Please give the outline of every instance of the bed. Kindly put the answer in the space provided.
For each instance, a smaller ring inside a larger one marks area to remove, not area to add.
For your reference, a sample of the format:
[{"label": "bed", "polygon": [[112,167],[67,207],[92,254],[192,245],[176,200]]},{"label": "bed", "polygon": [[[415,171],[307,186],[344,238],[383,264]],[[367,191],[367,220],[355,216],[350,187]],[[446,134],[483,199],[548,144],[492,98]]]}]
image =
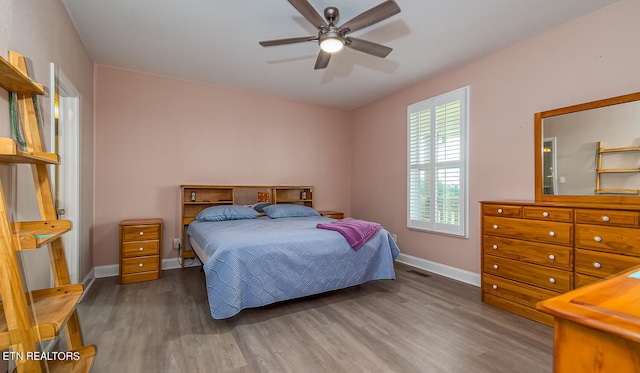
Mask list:
[{"label": "bed", "polygon": [[191,246],[203,264],[211,314],[214,319],[222,319],[234,316],[243,309],[263,306],[277,302],[345,288],[380,279],[395,279],[393,262],[400,252],[388,231],[381,228],[356,251],[339,232],[317,228],[318,224],[328,224],[335,220],[317,215],[307,216],[290,216],[286,215],[278,218],[263,217],[236,219],[216,219],[212,221],[193,220],[188,226],[187,232]]}]

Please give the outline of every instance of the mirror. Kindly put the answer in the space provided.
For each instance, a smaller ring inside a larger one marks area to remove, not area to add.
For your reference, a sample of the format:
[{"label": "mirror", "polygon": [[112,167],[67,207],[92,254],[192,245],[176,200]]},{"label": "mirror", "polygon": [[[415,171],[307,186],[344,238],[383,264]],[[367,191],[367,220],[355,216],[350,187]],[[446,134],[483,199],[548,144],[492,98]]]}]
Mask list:
[{"label": "mirror", "polygon": [[631,94],[544,112],[536,113],[534,126],[535,170],[535,185],[536,201],[557,202],[596,202],[640,204],[640,143],[640,92]]}]

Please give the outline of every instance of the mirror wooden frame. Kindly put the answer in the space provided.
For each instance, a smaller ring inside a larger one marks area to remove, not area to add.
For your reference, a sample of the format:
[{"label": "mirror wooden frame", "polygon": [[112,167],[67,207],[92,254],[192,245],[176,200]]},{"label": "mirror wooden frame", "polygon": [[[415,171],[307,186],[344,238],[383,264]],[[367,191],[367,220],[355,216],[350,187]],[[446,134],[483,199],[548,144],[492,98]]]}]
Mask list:
[{"label": "mirror wooden frame", "polygon": [[566,107],[537,113],[534,116],[534,138],[535,200],[538,202],[562,202],[585,203],[635,204],[640,204],[640,196],[618,195],[601,196],[601,195],[586,196],[578,195],[549,195],[543,194],[543,143],[543,119],[558,115],[571,113],[598,108],[640,100],[640,92],[620,96]]}]

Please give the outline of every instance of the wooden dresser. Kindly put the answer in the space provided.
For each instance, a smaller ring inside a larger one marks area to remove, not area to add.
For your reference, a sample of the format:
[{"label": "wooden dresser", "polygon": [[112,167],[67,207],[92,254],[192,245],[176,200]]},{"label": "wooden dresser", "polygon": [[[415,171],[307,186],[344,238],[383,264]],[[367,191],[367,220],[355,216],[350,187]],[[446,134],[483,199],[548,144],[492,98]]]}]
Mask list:
[{"label": "wooden dresser", "polygon": [[520,315],[549,325],[553,323],[552,316],[536,311],[536,303],[617,273],[640,263],[640,206],[602,204],[494,201],[482,201],[482,301]]},{"label": "wooden dresser", "polygon": [[619,373],[640,371],[640,267],[636,267],[611,278],[538,303],[538,309],[554,316],[554,372],[563,373]]},{"label": "wooden dresser", "polygon": [[163,219],[141,219],[139,220],[124,220],[120,222],[120,256],[119,283],[124,284],[157,279],[161,278],[161,260]]}]

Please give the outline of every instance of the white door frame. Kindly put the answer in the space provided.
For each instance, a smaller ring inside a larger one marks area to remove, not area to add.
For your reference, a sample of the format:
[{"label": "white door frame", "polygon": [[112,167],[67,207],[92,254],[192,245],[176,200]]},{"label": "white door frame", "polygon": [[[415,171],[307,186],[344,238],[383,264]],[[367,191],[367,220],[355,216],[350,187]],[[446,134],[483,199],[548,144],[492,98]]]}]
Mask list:
[{"label": "white door frame", "polygon": [[[80,95],[78,91],[60,68],[51,62],[51,84],[50,88],[51,104],[51,142],[52,152],[59,153],[56,140],[56,129],[63,134],[60,147],[64,153],[58,166],[52,166],[50,170],[52,190],[56,208],[63,208],[65,212],[62,219],[71,221],[72,227],[71,231],[62,236],[66,260],[71,283],[79,283],[81,246],[80,233],[82,228],[80,218],[80,164],[79,160],[80,148]],[[57,183],[56,178],[57,176],[54,167],[63,167],[61,173],[64,177],[64,190],[60,191],[60,201],[55,197],[59,194],[55,190]],[[57,115],[60,119],[56,118],[55,96],[57,92],[59,97],[58,101],[59,115]],[[64,203],[60,206],[60,202]]]},{"label": "white door frame", "polygon": [[[553,189],[553,194],[558,194],[558,188],[557,165],[557,137],[543,138],[543,149],[547,143],[548,143],[551,154],[551,160],[552,164],[550,165],[552,168],[551,172],[552,182],[551,184]],[[542,175],[545,176],[545,170],[543,170]],[[543,167],[546,166],[543,160]],[[543,181],[543,185],[545,184]]]}]

